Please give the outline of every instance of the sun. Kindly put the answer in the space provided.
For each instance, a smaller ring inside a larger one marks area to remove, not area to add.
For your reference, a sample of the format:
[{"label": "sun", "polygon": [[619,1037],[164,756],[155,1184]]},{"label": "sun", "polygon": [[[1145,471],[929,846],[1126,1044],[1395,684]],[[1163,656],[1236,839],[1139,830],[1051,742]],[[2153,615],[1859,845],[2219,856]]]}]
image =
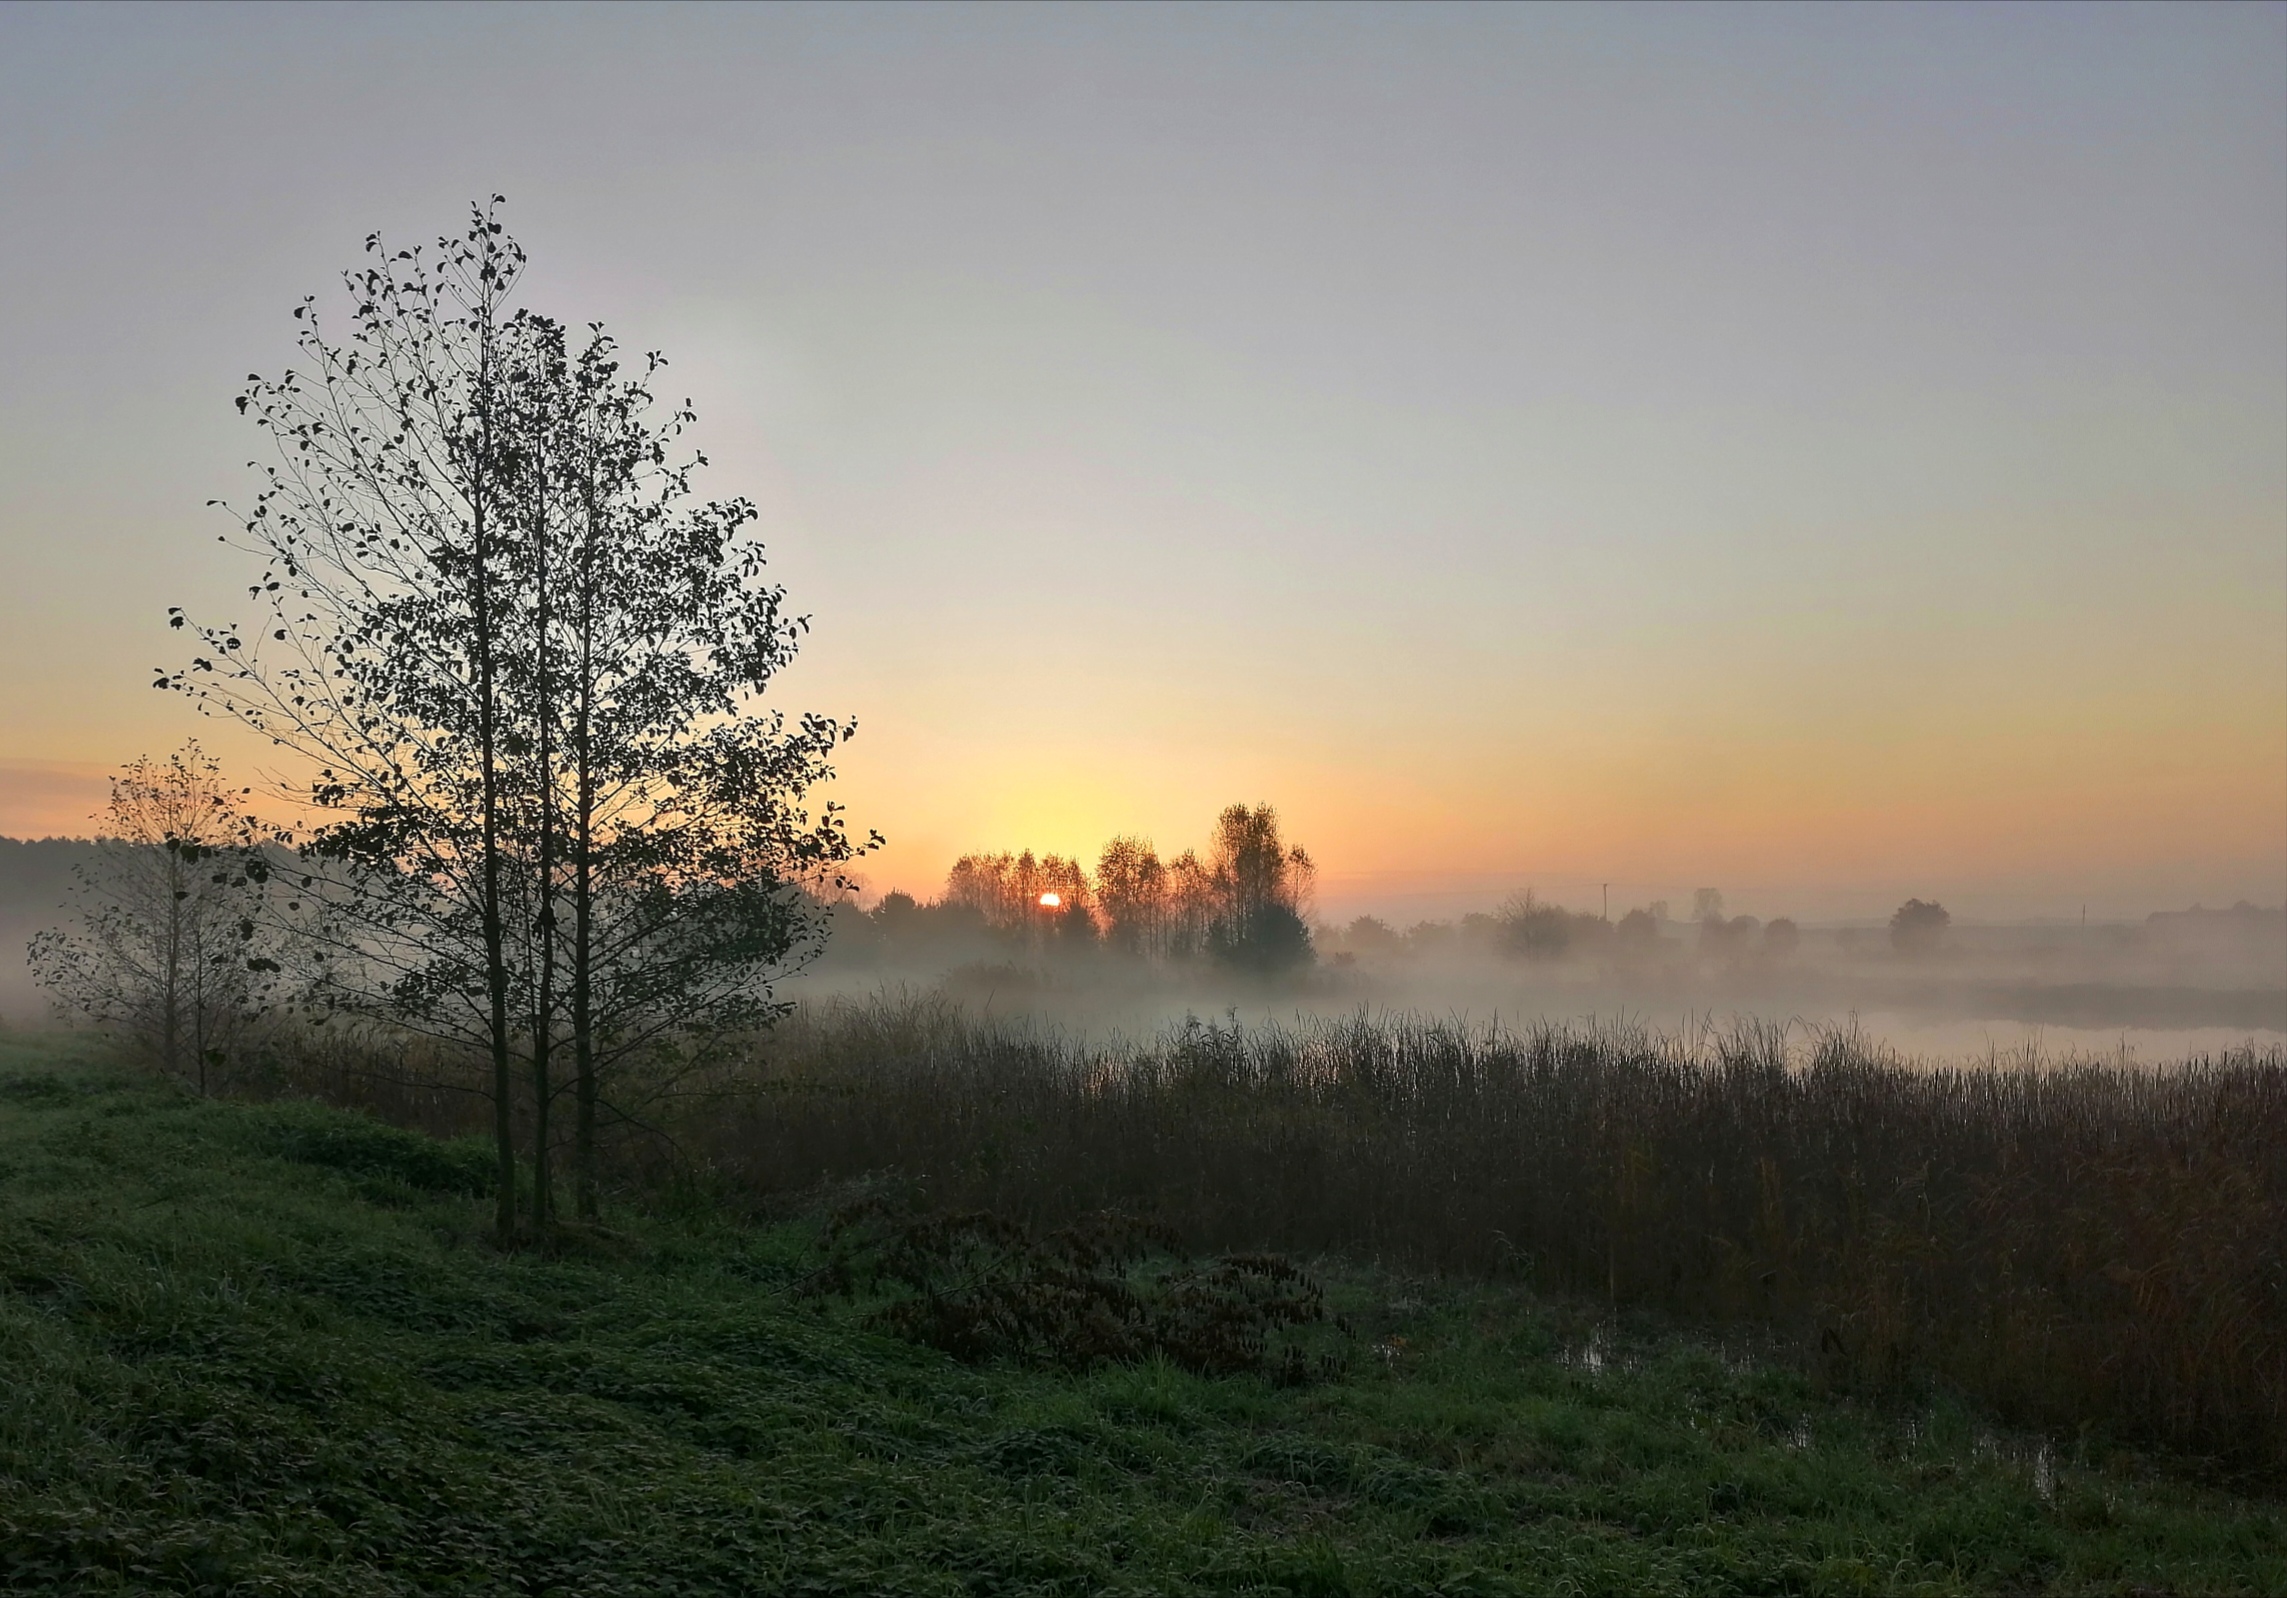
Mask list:
[{"label": "sun", "polygon": [[1039,896],[1038,903],[1043,909],[1055,909],[1060,907],[1062,902],[1059,894],[1055,892],[1044,892]]}]

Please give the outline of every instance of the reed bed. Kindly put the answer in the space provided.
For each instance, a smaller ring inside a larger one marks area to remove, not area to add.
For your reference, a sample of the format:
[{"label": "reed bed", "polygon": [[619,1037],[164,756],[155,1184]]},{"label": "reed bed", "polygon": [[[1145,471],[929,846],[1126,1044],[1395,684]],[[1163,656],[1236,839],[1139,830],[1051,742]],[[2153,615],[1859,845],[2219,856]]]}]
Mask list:
[{"label": "reed bed", "polygon": [[779,1197],[887,1175],[919,1184],[933,1203],[1044,1225],[1110,1206],[1143,1209],[1197,1247],[1340,1255],[1408,1270],[1522,1278],[1541,1288],[1710,1323],[1757,1323],[1792,1341],[1834,1382],[1871,1389],[1940,1378],[2025,1424],[2152,1443],[2270,1472],[2287,1460],[2287,1059],[2274,1047],[2148,1068],[2091,1062],[1936,1068],[1901,1059],[1846,1032],[1803,1036],[1756,1024],[1690,1041],[1623,1027],[1471,1025],[1400,1015],[1252,1027],[1192,1022],[1143,1043],[1107,1043],[970,1018],[944,1004],[879,1002],[807,1009],[772,1034],[687,1132],[686,1148],[750,1194]]}]

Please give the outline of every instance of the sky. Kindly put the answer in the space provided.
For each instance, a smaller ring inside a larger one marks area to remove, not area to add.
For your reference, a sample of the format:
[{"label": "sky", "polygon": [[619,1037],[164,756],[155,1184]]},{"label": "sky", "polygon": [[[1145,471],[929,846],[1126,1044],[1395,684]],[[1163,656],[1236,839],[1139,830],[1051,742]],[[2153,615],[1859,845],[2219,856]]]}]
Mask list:
[{"label": "sky", "polygon": [[245,376],[291,363],[291,306],[357,260],[363,237],[433,238],[493,191],[532,257],[528,301],[664,352],[699,412],[709,494],[753,497],[776,572],[814,628],[781,702],[859,719],[832,794],[889,839],[864,876],[927,894],[967,849],[1096,850],[1119,831],[1193,846],[1228,802],[1271,802],[1319,863],[1322,914],[1451,915],[1529,886],[1569,904],[1623,906],[1712,886],[1757,915],[1871,916],[1916,893],[1973,917],[2073,916],[2287,897],[2287,6],[1397,7],[5,6],[0,31],[0,834],[85,833],[109,769],[197,733],[237,771],[276,770],[264,749],[150,686],[183,652],[165,609],[228,618],[252,568],[216,540],[260,442],[230,404]]}]

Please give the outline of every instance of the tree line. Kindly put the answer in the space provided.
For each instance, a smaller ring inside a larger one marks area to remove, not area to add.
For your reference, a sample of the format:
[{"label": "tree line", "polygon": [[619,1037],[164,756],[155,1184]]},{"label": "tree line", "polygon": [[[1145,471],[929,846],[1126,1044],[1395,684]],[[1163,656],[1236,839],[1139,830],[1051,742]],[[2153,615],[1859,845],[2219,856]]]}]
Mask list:
[{"label": "tree line", "polygon": [[1205,854],[1191,848],[1164,860],[1149,839],[1123,834],[1106,843],[1092,872],[1074,859],[1029,851],[967,854],[951,867],[941,897],[927,905],[900,890],[885,894],[870,917],[893,940],[966,925],[1042,948],[1098,947],[1123,956],[1159,963],[1204,961],[1265,974],[1309,965],[1314,956],[1307,914],[1316,870],[1307,851],[1285,841],[1273,806],[1234,804],[1220,812]]},{"label": "tree line", "polygon": [[[1456,922],[1422,921],[1403,931],[1377,917],[1362,915],[1333,933],[1341,957],[1383,959],[1431,955],[1465,949],[1532,962],[1612,958],[1623,962],[1647,960],[1682,947],[1665,930],[1674,925],[1665,900],[1631,908],[1613,920],[1595,911],[1573,909],[1542,899],[1530,889],[1491,912],[1467,913]],[[1802,930],[1794,919],[1782,916],[1766,921],[1752,915],[1726,916],[1721,892],[1703,888],[1695,894],[1691,949],[1702,960],[1787,960],[1802,947]],[[1899,955],[1922,958],[1943,949],[1952,918],[1940,903],[1914,898],[1899,906],[1886,923],[1889,946]]]}]

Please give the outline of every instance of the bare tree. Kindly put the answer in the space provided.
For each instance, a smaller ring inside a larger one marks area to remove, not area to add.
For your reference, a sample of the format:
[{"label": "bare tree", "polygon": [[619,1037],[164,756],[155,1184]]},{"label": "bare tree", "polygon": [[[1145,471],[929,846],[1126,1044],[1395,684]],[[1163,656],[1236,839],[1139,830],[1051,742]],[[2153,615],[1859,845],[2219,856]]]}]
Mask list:
[{"label": "bare tree", "polygon": [[269,866],[265,832],[239,809],[247,791],[228,787],[217,764],[192,740],[162,763],[141,757],[112,779],[95,860],[76,869],[78,924],[42,932],[31,942],[30,963],[59,1006],[116,1031],[172,1076],[192,1082],[203,1096],[259,1007],[258,978],[274,968],[259,902]]}]

